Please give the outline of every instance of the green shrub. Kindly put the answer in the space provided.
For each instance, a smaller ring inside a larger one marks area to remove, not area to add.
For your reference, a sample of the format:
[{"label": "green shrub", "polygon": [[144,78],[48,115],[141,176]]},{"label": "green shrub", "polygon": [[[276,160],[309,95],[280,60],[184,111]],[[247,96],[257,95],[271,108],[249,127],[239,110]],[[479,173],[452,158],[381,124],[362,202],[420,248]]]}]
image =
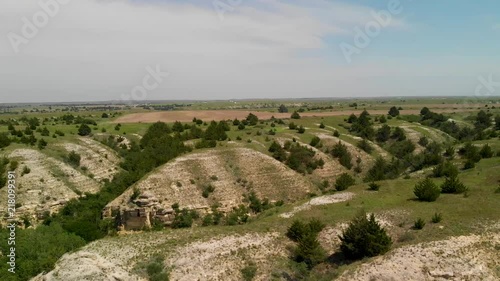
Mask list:
[{"label": "green shrub", "polygon": [[324,123],[322,121],[321,124],[320,123],[319,128],[324,129],[325,127]]},{"label": "green shrub", "polygon": [[439,213],[436,212],[433,216],[431,220],[434,223],[438,223],[442,221],[442,215],[443,214]]},{"label": "green shrub", "polygon": [[317,238],[317,234],[309,233],[303,237],[298,241],[298,245],[294,250],[294,260],[300,263],[304,263],[309,267],[307,268],[312,268],[316,265],[322,262],[326,257],[326,253],[320,244]]},{"label": "green shrub", "polygon": [[350,170],[352,167],[352,162],[351,164],[352,157],[348,150],[346,145],[342,144],[341,140],[335,145],[334,145],[330,153],[334,157],[339,159],[340,164]]},{"label": "green shrub", "polygon": [[300,119],[301,117],[297,111],[294,111],[291,116],[292,119]]},{"label": "green shrub", "polygon": [[144,267],[146,272],[148,276],[148,280],[151,281],[169,281],[169,272],[165,269],[164,264],[164,258],[160,256],[153,256],[147,264],[142,263],[142,267]]},{"label": "green shrub", "polygon": [[369,154],[373,151],[373,148],[370,144],[366,139],[364,139],[359,142],[358,142],[357,146]]},{"label": "green shrub", "polygon": [[37,148],[40,150],[44,149],[48,144],[47,141],[46,141],[42,138],[43,139],[39,139],[37,144]]},{"label": "green shrub", "polygon": [[241,270],[242,277],[244,281],[252,281],[255,277],[257,271],[257,267],[255,263],[251,262],[243,268]]},{"label": "green shrub", "polygon": [[378,191],[380,188],[380,184],[378,184],[374,182],[371,183],[367,186],[369,186],[369,190],[376,191]]},{"label": "green shrub", "polygon": [[444,177],[442,176],[449,177],[456,177],[459,173],[458,169],[453,163],[449,161],[444,161],[446,162],[442,162],[436,166],[433,170],[433,176],[436,177]]},{"label": "green shrub", "polygon": [[337,191],[341,191],[345,190],[350,186],[354,185],[355,183],[355,179],[350,175],[346,173],[342,173],[336,181],[335,183],[335,187]]},{"label": "green shrub", "polygon": [[416,230],[422,230],[425,225],[426,224],[424,220],[420,218],[418,218],[414,223],[413,229],[414,228]]},{"label": "green shrub", "polygon": [[311,146],[315,147],[320,143],[321,139],[319,137],[315,136],[314,136],[310,143]]},{"label": "green shrub", "polygon": [[202,195],[204,198],[208,198],[210,194],[214,192],[215,191],[215,187],[211,184],[209,184],[204,186],[202,191]]},{"label": "green shrub", "polygon": [[336,138],[340,137],[340,133],[336,130],[333,132],[333,136],[338,137]]},{"label": "green shrub", "polygon": [[379,128],[376,132],[376,140],[379,142],[385,142],[389,140],[391,133],[391,127],[386,124],[383,125],[383,126]]},{"label": "green shrub", "polygon": [[[233,209],[231,212],[227,214],[225,222],[228,225],[232,225],[243,224],[247,222],[249,217],[248,214],[248,209],[245,205],[241,205],[238,207]],[[214,224],[216,224],[215,219],[214,220]]]},{"label": "green shrub", "polygon": [[459,149],[459,154],[463,155],[464,157],[472,162],[476,163],[480,161],[481,157],[478,147],[474,146],[472,143],[468,142],[463,147]]},{"label": "green shrub", "polygon": [[455,148],[453,146],[450,146],[446,147],[444,155],[449,158],[452,159],[455,155]]},{"label": "green shrub", "polygon": [[375,219],[373,213],[368,220],[365,212],[361,212],[351,221],[347,229],[344,230],[341,236],[339,236],[341,243],[340,247],[343,254],[350,259],[360,259],[364,257],[371,257],[386,253],[390,248],[392,244],[392,241],[385,231]]},{"label": "green shrub", "polygon": [[495,190],[496,195],[497,194],[500,194],[500,184]]},{"label": "green shrub", "polygon": [[90,134],[92,130],[91,129],[87,124],[81,124],[81,125],[78,130],[78,134],[81,136],[86,136]]},{"label": "green shrub", "polygon": [[393,143],[388,147],[388,151],[392,154],[398,158],[403,158],[406,156],[411,154],[415,149],[415,145],[409,140],[404,140],[402,141],[398,141]]},{"label": "green shrub", "polygon": [[[80,237],[72,233],[67,232],[57,223],[53,223],[49,225],[40,225],[35,228],[29,229],[24,229],[18,228],[16,231],[16,256],[21,257],[16,260],[16,269],[15,273],[7,272],[7,259],[6,254],[0,257],[1,262],[0,269],[7,273],[2,273],[0,280],[28,280],[42,272],[47,272],[53,269],[56,262],[64,253],[75,251],[79,248],[85,246],[85,241]],[[5,242],[9,236],[9,231],[5,228],[0,228],[0,239]],[[2,253],[9,253],[10,246],[6,243],[0,243],[0,250]]]},{"label": "green shrub", "polygon": [[463,169],[465,170],[472,169],[475,167],[475,162],[473,160],[469,159],[464,163],[464,165]]},{"label": "green shrub", "polygon": [[479,153],[481,156],[481,158],[489,158],[493,157],[494,154],[491,148],[488,144],[484,144],[479,152]]},{"label": "green shrub", "polygon": [[291,240],[296,242],[300,240],[307,235],[311,234],[316,235],[320,232],[322,231],[325,226],[322,222],[316,219],[312,219],[309,223],[305,223],[300,220],[296,219],[288,229],[286,233],[286,236]]},{"label": "green shrub", "polygon": [[139,197],[141,193],[139,189],[140,188],[134,187],[133,190],[133,192],[130,198],[130,201],[134,201],[135,200]]},{"label": "green shrub", "polygon": [[327,226],[318,219],[314,218],[309,221],[308,226],[311,233],[317,234],[322,231],[325,227],[325,226]]},{"label": "green shrub", "polygon": [[[321,167],[324,163],[323,159],[318,160],[314,158],[316,152],[310,148],[301,145],[297,143],[293,145],[288,142],[285,145],[285,149],[289,148],[288,149],[290,153],[285,163],[292,169],[300,173],[310,173],[319,167]],[[276,151],[273,155],[276,159],[280,159],[287,156],[285,155],[287,154],[282,151],[276,155]]]},{"label": "green shrub", "polygon": [[26,166],[24,166],[22,172],[21,171],[21,176],[26,175],[24,174],[29,174],[31,172],[30,168],[29,168]]},{"label": "green shrub", "polygon": [[202,226],[206,226],[213,225],[213,220],[214,222],[212,214],[208,214],[204,216],[202,222]]},{"label": "green shrub", "polygon": [[440,196],[441,190],[431,179],[427,178],[417,183],[414,188],[414,193],[419,200],[422,201],[432,202],[438,200],[436,199]]},{"label": "green shrub", "polygon": [[174,219],[172,223],[172,228],[189,228],[191,227],[193,222],[193,218],[197,216],[196,215],[193,211],[189,211],[186,209],[181,209],[183,210],[178,210],[176,211]]},{"label": "green shrub", "polygon": [[397,109],[394,105],[393,107],[391,107],[388,113],[390,116],[395,117],[399,115],[400,113],[398,109],[398,107]]},{"label": "green shrub", "polygon": [[454,177],[447,177],[441,186],[441,192],[444,193],[451,193],[460,194],[466,192],[468,189],[456,176]]},{"label": "green shrub", "polygon": [[67,158],[67,162],[71,165],[75,167],[79,167],[80,166],[81,156],[74,151],[72,151],[68,154]]},{"label": "green shrub", "polygon": [[397,141],[403,141],[407,139],[405,131],[401,128],[399,127],[395,127],[394,131],[391,136],[391,138],[396,140]]},{"label": "green shrub", "polygon": [[421,137],[420,138],[418,142],[418,144],[424,147],[426,147],[429,143],[429,141],[427,137],[423,136]]},{"label": "green shrub", "polygon": [[[254,191],[251,191],[247,198],[250,204],[249,203],[249,207],[254,213],[258,213],[263,211],[265,206],[264,206],[262,201],[259,199]],[[267,207],[269,207],[268,205]]]},{"label": "green shrub", "polygon": [[13,171],[17,169],[19,165],[19,162],[15,160],[11,160],[10,163],[9,168],[10,166],[10,171]]}]

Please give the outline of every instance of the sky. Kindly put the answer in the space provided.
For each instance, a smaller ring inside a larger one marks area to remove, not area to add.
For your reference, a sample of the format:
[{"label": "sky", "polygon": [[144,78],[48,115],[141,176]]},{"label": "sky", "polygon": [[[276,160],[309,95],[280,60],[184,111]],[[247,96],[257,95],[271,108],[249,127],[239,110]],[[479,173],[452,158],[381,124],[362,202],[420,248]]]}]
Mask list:
[{"label": "sky", "polygon": [[55,0],[1,0],[0,5],[0,103],[26,102],[115,101],[243,99],[276,98],[448,96],[500,96],[500,0],[381,0],[373,1],[349,0]]}]

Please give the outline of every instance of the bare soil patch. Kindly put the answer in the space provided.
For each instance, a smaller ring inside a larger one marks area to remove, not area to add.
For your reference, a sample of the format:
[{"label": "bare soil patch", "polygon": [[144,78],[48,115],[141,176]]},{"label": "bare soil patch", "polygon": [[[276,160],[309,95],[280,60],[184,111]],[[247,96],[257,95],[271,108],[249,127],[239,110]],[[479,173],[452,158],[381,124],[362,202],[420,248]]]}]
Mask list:
[{"label": "bare soil patch", "polygon": [[313,206],[325,205],[330,204],[342,202],[350,200],[354,195],[354,193],[348,192],[342,192],[340,193],[336,193],[332,195],[326,195],[314,198],[307,202],[302,205],[295,207],[292,211],[285,213],[281,214],[280,217],[285,218],[290,218],[294,216],[298,212],[310,209]]},{"label": "bare soil patch", "polygon": [[243,236],[228,236],[220,238],[215,238],[205,242],[195,242],[179,248],[169,258],[166,265],[172,268],[170,279],[178,281],[204,280],[211,281],[219,280],[238,281],[243,279],[240,271],[246,264],[249,260],[255,262],[257,269],[257,273],[254,280],[269,280],[272,269],[272,261],[282,257],[286,257],[287,252],[283,245],[279,240],[281,235],[278,232],[264,235],[252,234],[247,234]]}]

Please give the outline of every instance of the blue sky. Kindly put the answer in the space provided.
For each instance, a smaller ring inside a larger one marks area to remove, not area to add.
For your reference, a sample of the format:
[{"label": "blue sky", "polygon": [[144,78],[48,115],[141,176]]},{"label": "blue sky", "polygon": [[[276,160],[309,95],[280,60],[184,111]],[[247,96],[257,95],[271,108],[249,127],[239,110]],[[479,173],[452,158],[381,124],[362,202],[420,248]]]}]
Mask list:
[{"label": "blue sky", "polygon": [[[146,99],[199,99],[344,97],[427,95],[474,95],[480,78],[491,76],[494,81],[500,81],[500,1],[488,0],[473,1],[457,0],[399,0],[402,12],[395,14],[389,12],[388,4],[395,0],[370,1],[304,0],[232,0],[84,0],[58,4],[58,10],[28,39],[23,32],[27,21],[34,23],[34,16],[45,10],[35,1],[3,0],[0,5],[0,102],[33,101],[57,101]],[[370,42],[365,47],[355,43],[356,29],[364,31],[367,25],[377,23],[372,13],[390,13],[391,18],[378,34],[368,37]],[[138,91],[149,74],[148,69],[158,68],[169,75],[139,95]],[[358,50],[347,57],[344,48],[348,45]],[[499,95],[500,87],[496,87],[489,95]]]}]

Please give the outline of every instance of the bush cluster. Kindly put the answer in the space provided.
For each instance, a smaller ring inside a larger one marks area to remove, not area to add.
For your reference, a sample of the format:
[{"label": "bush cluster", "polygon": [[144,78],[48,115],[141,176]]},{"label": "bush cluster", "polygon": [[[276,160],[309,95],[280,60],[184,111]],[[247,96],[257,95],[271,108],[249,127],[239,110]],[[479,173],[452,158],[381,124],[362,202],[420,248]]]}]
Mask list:
[{"label": "bush cluster", "polygon": [[300,173],[312,173],[315,169],[320,168],[325,164],[323,159],[315,159],[316,152],[310,148],[301,145],[297,143],[293,144],[290,142],[285,143],[284,147],[277,143],[278,142],[273,142],[267,151],[271,152],[273,157],[278,160],[285,163],[289,167],[294,170]]},{"label": "bush cluster", "polygon": [[392,241],[385,231],[375,219],[372,213],[368,219],[365,212],[361,212],[351,221],[347,229],[343,231],[342,235],[339,237],[341,241],[341,245],[340,247],[343,254],[350,259],[360,259],[366,257],[371,257],[386,253],[390,248],[392,244]]},{"label": "bush cluster", "polygon": [[297,245],[293,251],[295,261],[299,263],[305,263],[309,269],[311,268],[324,260],[326,256],[324,249],[321,246],[317,238],[318,235],[325,226],[322,222],[316,219],[312,219],[308,224],[296,219],[288,229],[286,235],[288,238],[297,243]]},{"label": "bush cluster", "polygon": [[340,141],[336,144],[335,144],[330,152],[333,157],[338,159],[341,165],[345,167],[350,170],[352,167],[352,157],[348,150],[346,145],[345,145]]},{"label": "bush cluster", "polygon": [[460,194],[466,192],[468,189],[458,178],[457,176],[453,176],[451,177],[447,177],[441,186],[441,192],[444,193],[451,193]]},{"label": "bush cluster", "polygon": [[441,190],[431,179],[427,178],[417,183],[414,188],[414,193],[419,200],[422,201],[432,202],[438,200],[436,199],[440,196]]},{"label": "bush cluster", "polygon": [[341,191],[345,190],[349,187],[355,184],[355,179],[350,175],[346,173],[342,173],[337,179],[335,183],[335,187],[337,191]]}]

